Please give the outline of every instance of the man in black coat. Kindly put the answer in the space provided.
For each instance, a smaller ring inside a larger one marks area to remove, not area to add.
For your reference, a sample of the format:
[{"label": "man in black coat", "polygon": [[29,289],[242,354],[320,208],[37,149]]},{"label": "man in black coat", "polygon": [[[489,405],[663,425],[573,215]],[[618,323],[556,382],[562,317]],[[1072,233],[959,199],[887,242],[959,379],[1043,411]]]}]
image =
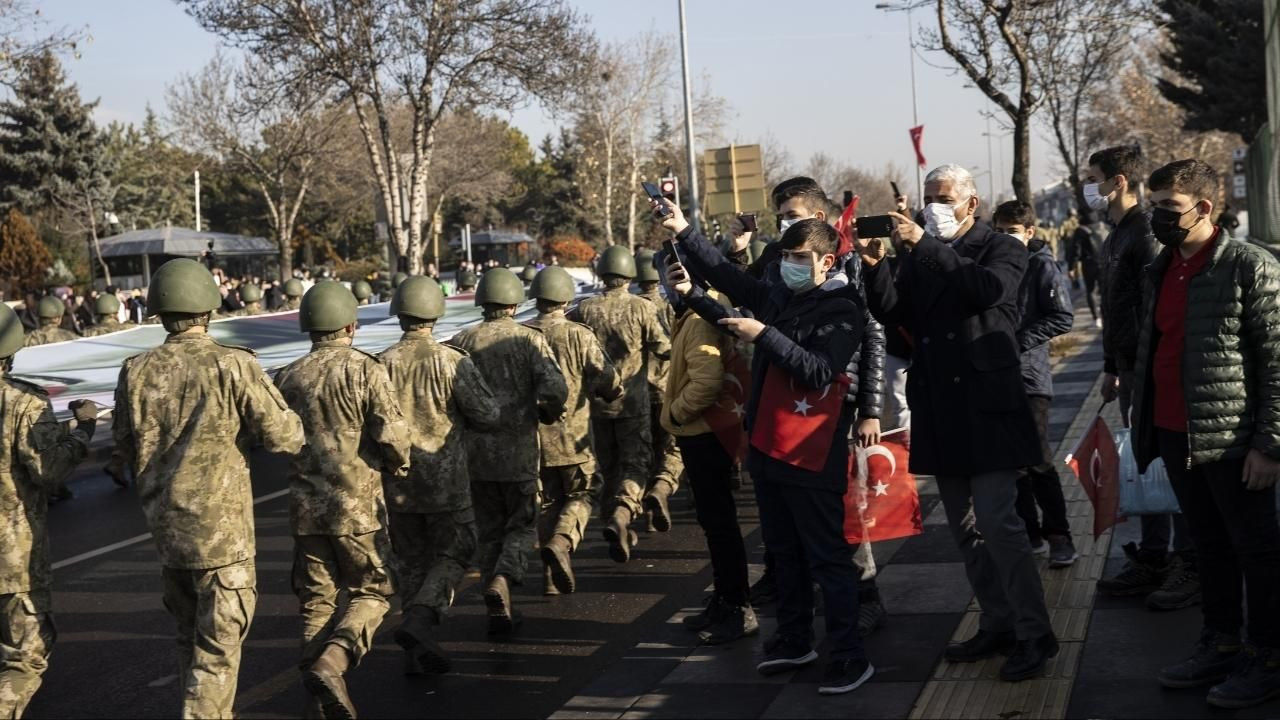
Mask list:
[{"label": "man in black coat", "polygon": [[903,325],[914,338],[914,351],[906,385],[913,418],[910,470],[915,473],[935,475],[950,527],[964,558],[969,580],[983,610],[975,637],[946,649],[945,657],[952,662],[972,662],[1001,653],[1012,653],[999,672],[1003,680],[1018,681],[1038,676],[1058,648],[1045,605],[1042,586],[1024,524],[1015,511],[1019,470],[1045,461],[1022,379],[1016,332],[1019,324],[1018,295],[1028,256],[1021,242],[974,220],[979,203],[972,177],[962,166],[945,165],[930,172],[925,181],[925,229],[896,212],[896,239],[912,248],[893,279],[882,242],[860,240],[856,243],[868,268],[866,295],[873,314],[883,323]]}]

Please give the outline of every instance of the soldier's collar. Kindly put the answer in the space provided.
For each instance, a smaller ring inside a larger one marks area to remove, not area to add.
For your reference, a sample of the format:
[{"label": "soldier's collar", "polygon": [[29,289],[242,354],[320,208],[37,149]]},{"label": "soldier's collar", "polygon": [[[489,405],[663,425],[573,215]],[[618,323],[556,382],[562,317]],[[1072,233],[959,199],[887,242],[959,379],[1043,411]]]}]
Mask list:
[{"label": "soldier's collar", "polygon": [[182,333],[167,335],[165,342],[170,343],[214,342],[214,340],[207,332],[203,333],[196,333],[184,332]]},{"label": "soldier's collar", "polygon": [[319,342],[314,342],[312,345],[312,350],[334,347],[340,347],[347,348],[353,346],[349,343],[343,342],[344,339],[338,339]]}]

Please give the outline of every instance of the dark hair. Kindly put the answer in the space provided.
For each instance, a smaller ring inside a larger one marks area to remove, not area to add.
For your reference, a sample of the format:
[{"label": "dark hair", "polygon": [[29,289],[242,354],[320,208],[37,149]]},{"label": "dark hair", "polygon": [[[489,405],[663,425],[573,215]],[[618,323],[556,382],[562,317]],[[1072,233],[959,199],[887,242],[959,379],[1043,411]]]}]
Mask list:
[{"label": "dark hair", "polygon": [[823,220],[812,218],[796,222],[785,231],[779,241],[780,249],[792,250],[807,246],[819,255],[835,254],[838,247],[839,237],[834,228]]},{"label": "dark hair", "polygon": [[1185,159],[1170,163],[1154,171],[1149,178],[1149,189],[1153,191],[1168,189],[1189,195],[1196,201],[1215,198],[1219,188],[1219,176],[1216,170],[1208,164],[1196,159]]},{"label": "dark hair", "polygon": [[1025,227],[1033,227],[1036,223],[1036,217],[1034,209],[1031,205],[1025,202],[1015,200],[1005,202],[996,207],[992,216],[993,222],[998,223],[1002,222],[1012,225],[1021,225]]},{"label": "dark hair", "polygon": [[773,190],[772,199],[775,210],[790,199],[801,198],[801,204],[814,213],[819,211],[828,212],[831,205],[830,201],[821,187],[814,179],[808,177],[801,176],[791,178],[780,183]]},{"label": "dark hair", "polygon": [[1106,180],[1118,175],[1124,175],[1129,182],[1130,186],[1135,186],[1141,181],[1144,159],[1140,145],[1135,144],[1118,146],[1104,149],[1094,153],[1089,157],[1088,164],[1098,166],[1104,173]]}]

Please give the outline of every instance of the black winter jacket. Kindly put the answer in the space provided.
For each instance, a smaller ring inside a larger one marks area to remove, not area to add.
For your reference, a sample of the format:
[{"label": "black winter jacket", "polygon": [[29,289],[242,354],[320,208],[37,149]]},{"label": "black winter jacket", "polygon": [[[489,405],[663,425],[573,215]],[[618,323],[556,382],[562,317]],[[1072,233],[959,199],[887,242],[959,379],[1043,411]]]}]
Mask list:
[{"label": "black winter jacket", "polygon": [[1068,279],[1057,263],[1047,243],[1034,238],[1028,245],[1028,266],[1019,291],[1020,326],[1017,335],[1021,357],[1023,382],[1028,396],[1054,397],[1050,367],[1049,340],[1070,331],[1074,320]]},{"label": "black winter jacket", "polygon": [[1103,324],[1104,371],[1111,374],[1134,369],[1137,352],[1144,277],[1143,270],[1156,256],[1160,248],[1150,228],[1149,215],[1136,205],[1124,216],[1104,242],[1101,292]]},{"label": "black winter jacket", "polygon": [[1045,461],[1028,399],[1022,381],[1018,341],[1018,295],[1029,254],[1020,241],[978,222],[954,245],[927,234],[901,262],[896,282],[888,262],[880,262],[867,273],[867,298],[873,314],[883,323],[898,323],[910,331],[915,344],[907,380],[907,398],[912,411],[912,446],[910,469],[917,474],[963,476],[1035,466]]},{"label": "black winter jacket", "polygon": [[[846,367],[862,339],[864,310],[857,293],[816,289],[798,295],[783,285],[757,279],[736,267],[698,233],[689,228],[677,236],[681,252],[692,272],[729,297],[733,303],[747,309],[767,327],[755,341],[751,364],[752,386],[745,418],[748,434],[752,430],[767,369],[772,365],[786,372],[796,384],[811,389],[827,388]],[[848,438],[855,409],[848,403],[844,402],[824,468],[815,472],[789,465],[750,448],[747,463],[748,470],[756,480],[828,490],[842,494],[847,490]],[[690,308],[713,324],[726,315],[728,310],[696,288],[685,299]]]},{"label": "black winter jacket", "polygon": [[[1253,448],[1280,461],[1280,265],[1267,250],[1220,234],[1207,265],[1189,281],[1183,356],[1183,391],[1188,413],[1189,463],[1195,465],[1243,457]],[[1141,471],[1158,456],[1153,397],[1160,389],[1153,386],[1152,363],[1160,335],[1155,327],[1154,310],[1173,251],[1165,248],[1147,270],[1134,397],[1134,450]]]}]

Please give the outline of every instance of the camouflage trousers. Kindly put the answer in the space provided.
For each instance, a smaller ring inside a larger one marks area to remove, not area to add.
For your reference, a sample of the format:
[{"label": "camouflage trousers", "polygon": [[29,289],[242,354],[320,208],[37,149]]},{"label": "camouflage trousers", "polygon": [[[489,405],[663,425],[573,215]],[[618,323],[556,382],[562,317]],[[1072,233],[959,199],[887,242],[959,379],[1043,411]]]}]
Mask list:
[{"label": "camouflage trousers", "polygon": [[478,540],[474,509],[469,507],[460,510],[436,513],[390,513],[390,535],[396,558],[396,589],[401,598],[402,612],[415,604],[433,609],[437,618],[443,618],[453,604],[456,588],[463,578],[477,548]]},{"label": "camouflage trousers", "polygon": [[653,472],[649,487],[650,492],[659,482],[669,485],[670,494],[679,489],[679,482],[684,470],[682,458],[674,437],[663,428],[660,421],[662,404],[651,404],[650,423],[653,452]]},{"label": "camouflage trousers", "polygon": [[257,603],[256,570],[252,560],[246,560],[214,569],[163,568],[164,604],[177,623],[182,718],[232,718],[243,642],[248,633]]},{"label": "camouflage trousers", "polygon": [[527,555],[535,540],[537,516],[537,481],[514,482],[473,481],[471,487],[479,539],[477,563],[486,583],[498,575],[504,575],[512,585],[522,585],[527,566]]},{"label": "camouflage trousers", "polygon": [[653,454],[650,420],[647,414],[636,417],[608,418],[592,418],[592,434],[603,480],[601,491],[601,515],[607,521],[618,507],[626,507],[634,517],[643,512],[642,499],[648,487]]},{"label": "camouflage trousers", "polygon": [[[393,586],[387,567],[384,538],[377,531],[358,535],[296,535],[292,577],[293,589],[299,600],[303,624],[301,667],[305,669],[319,657],[330,642],[349,651],[354,668],[372,646],[374,635],[389,607]],[[339,597],[345,591],[343,610],[338,612]]]},{"label": "camouflage trousers", "polygon": [[540,545],[545,545],[556,535],[563,535],[569,542],[572,551],[577,549],[583,536],[592,511],[592,483],[595,473],[595,461],[580,464],[541,468],[541,487],[542,499],[538,527],[538,540]]},{"label": "camouflage trousers", "polygon": [[51,609],[50,593],[46,591],[0,595],[0,718],[20,718],[33,695],[40,686],[56,636]]}]

